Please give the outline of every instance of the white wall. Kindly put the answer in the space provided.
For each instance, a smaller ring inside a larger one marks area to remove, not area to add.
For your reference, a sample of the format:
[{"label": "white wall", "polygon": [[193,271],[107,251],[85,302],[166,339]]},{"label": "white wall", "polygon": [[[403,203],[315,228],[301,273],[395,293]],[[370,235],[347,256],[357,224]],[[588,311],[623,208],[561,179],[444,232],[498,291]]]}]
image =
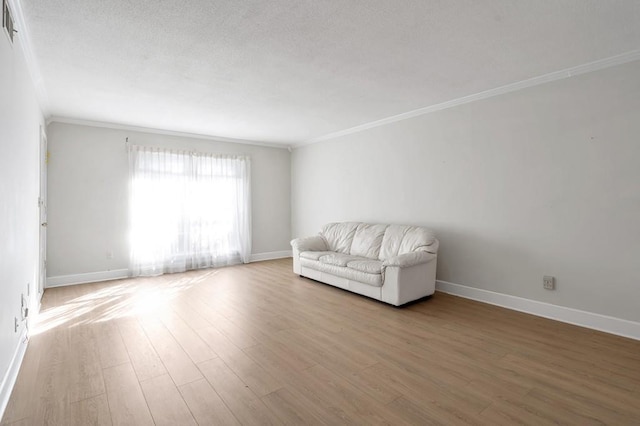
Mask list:
[{"label": "white wall", "polygon": [[38,258],[38,240],[39,152],[40,126],[43,120],[33,85],[24,60],[19,32],[14,45],[10,44],[4,31],[0,26],[0,417],[3,410],[6,396],[12,384],[4,381],[8,378],[9,368],[20,342],[20,336],[26,327],[22,323],[18,333],[14,333],[14,317],[20,318],[20,298],[22,293],[27,293],[27,284],[30,288],[32,308],[37,301]]},{"label": "white wall", "polygon": [[[325,222],[346,220],[427,225],[435,230],[441,242],[438,271],[441,280],[640,322],[640,62],[635,62],[452,108],[295,149],[292,156],[292,237],[315,234]],[[542,289],[542,275],[557,276],[557,291]]]},{"label": "white wall", "polygon": [[[274,148],[106,128],[53,122],[48,127],[49,152],[48,183],[48,276],[53,277],[127,269],[129,256],[127,241],[128,189],[127,185],[128,165],[125,137],[134,144],[185,149],[224,154],[243,154],[251,157],[252,189],[252,252],[256,254],[290,250],[290,153],[285,149]],[[113,259],[106,258],[109,251],[113,252]]]}]

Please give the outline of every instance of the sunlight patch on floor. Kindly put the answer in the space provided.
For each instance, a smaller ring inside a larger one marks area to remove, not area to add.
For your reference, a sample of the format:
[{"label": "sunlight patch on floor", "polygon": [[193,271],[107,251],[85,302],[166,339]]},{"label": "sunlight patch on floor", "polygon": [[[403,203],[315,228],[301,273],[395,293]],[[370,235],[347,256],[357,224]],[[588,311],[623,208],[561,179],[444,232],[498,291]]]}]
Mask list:
[{"label": "sunlight patch on floor", "polygon": [[[119,318],[132,317],[156,316],[166,310],[172,301],[179,297],[192,287],[218,274],[218,270],[201,273],[184,273],[172,275],[168,275],[152,280],[148,278],[138,278],[122,280],[120,284],[116,285],[103,283],[87,284],[97,289],[80,296],[72,297],[52,308],[45,308],[40,312],[30,333],[33,336],[61,327],[69,328],[81,325],[108,321]],[[61,293],[73,293],[73,288],[69,287],[62,290],[55,290]]]}]

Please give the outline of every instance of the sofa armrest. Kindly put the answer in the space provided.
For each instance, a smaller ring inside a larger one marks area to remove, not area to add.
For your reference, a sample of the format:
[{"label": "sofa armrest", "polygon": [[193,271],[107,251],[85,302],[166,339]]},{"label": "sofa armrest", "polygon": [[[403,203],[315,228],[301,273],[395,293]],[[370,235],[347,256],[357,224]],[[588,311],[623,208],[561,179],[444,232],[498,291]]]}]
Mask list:
[{"label": "sofa armrest", "polygon": [[438,253],[439,245],[439,240],[435,239],[434,240],[429,246],[426,246],[421,249],[422,250],[433,254],[437,254]]},{"label": "sofa armrest", "polygon": [[390,266],[385,268],[385,275],[381,291],[381,300],[392,305],[399,306],[414,300],[433,294],[435,290],[435,281],[437,265],[437,260],[434,255],[434,260],[405,267],[395,266]]},{"label": "sofa armrest", "polygon": [[291,241],[291,245],[293,249],[299,252],[310,251],[327,251],[328,249],[326,241],[319,235],[314,236],[298,238]]},{"label": "sofa armrest", "polygon": [[293,261],[293,272],[299,275],[301,274],[300,255],[301,252],[310,251],[328,251],[327,243],[323,237],[319,235],[315,236],[298,238],[291,241]]},{"label": "sofa armrest", "polygon": [[395,266],[396,267],[408,267],[429,262],[436,259],[437,255],[424,251],[415,251],[417,252],[405,253],[388,259],[383,262],[383,268]]}]

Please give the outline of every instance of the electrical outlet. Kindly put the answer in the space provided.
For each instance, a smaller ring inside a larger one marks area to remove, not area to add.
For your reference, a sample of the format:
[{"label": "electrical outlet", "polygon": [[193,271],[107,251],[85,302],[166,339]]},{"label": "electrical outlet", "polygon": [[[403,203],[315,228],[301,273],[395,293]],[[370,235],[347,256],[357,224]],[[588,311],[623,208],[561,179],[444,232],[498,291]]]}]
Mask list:
[{"label": "electrical outlet", "polygon": [[543,279],[543,285],[544,289],[551,290],[555,290],[555,278],[552,276],[544,276]]}]

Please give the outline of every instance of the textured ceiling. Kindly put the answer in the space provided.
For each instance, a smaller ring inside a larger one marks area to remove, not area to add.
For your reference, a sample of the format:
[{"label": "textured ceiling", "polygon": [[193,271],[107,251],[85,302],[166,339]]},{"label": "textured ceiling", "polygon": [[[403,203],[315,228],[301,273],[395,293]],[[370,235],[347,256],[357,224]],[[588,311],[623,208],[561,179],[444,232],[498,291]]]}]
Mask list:
[{"label": "textured ceiling", "polygon": [[589,62],[640,49],[640,2],[636,0],[401,0],[265,0],[261,1],[219,0],[21,0],[33,48],[47,91],[50,115],[225,137],[293,144],[377,120]]}]

